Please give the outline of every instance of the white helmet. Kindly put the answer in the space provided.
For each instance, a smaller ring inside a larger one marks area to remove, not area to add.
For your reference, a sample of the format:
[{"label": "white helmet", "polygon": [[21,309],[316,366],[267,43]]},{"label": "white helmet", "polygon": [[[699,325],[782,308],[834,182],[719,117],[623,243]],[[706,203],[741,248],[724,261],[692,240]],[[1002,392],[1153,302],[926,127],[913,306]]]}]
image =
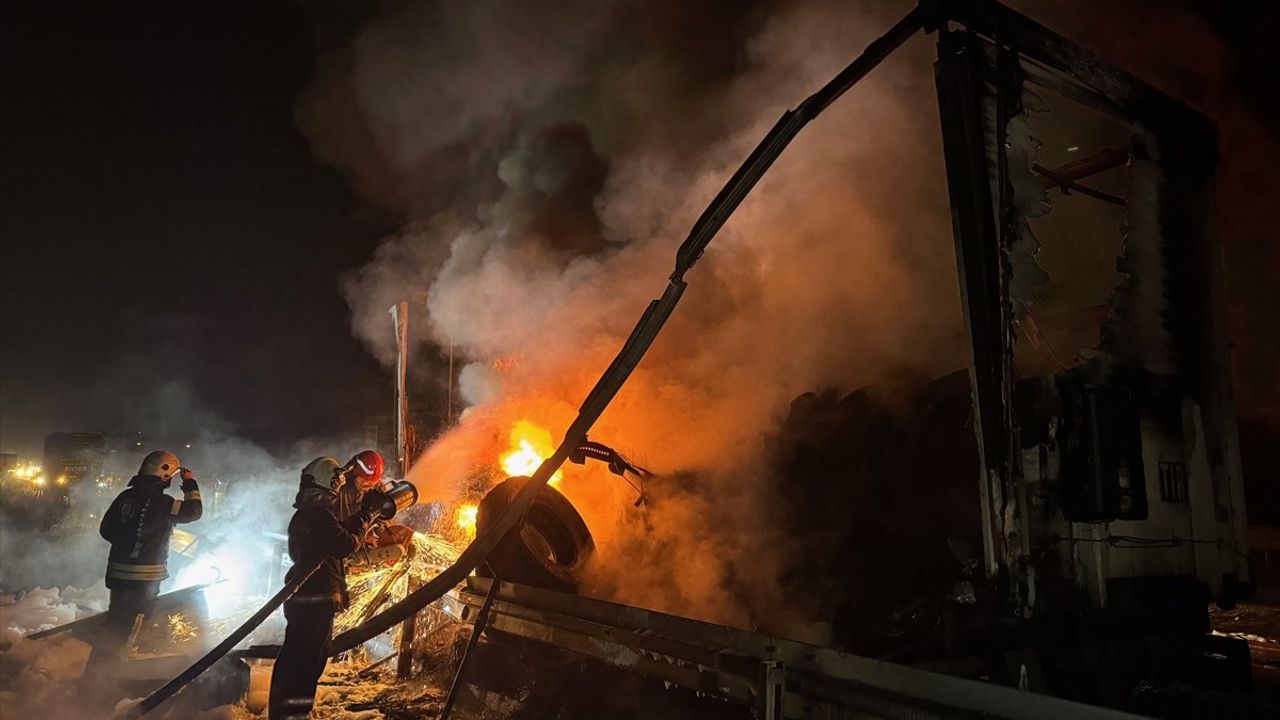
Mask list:
[{"label": "white helmet", "polygon": [[309,483],[336,492],[341,488],[346,479],[338,462],[333,457],[323,456],[312,461],[301,470],[301,482],[305,485]]},{"label": "white helmet", "polygon": [[163,450],[157,450],[147,455],[142,462],[137,475],[142,476],[155,476],[166,481],[170,480],[180,469],[180,461],[173,453]]}]

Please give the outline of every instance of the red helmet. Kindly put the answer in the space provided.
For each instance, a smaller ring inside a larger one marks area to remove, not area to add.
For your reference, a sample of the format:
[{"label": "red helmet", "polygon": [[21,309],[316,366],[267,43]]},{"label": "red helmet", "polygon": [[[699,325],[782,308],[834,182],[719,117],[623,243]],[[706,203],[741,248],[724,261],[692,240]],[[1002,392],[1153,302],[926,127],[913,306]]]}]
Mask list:
[{"label": "red helmet", "polygon": [[351,476],[362,490],[368,490],[377,486],[382,479],[384,464],[382,456],[374,450],[366,450],[357,454],[349,461],[348,466]]}]

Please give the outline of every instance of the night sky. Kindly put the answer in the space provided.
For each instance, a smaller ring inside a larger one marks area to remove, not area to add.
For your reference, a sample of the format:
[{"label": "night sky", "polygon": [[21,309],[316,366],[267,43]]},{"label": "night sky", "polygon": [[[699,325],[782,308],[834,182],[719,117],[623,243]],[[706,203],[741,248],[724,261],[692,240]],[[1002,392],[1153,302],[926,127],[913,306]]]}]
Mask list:
[{"label": "night sky", "polygon": [[56,430],[157,431],[154,419],[164,415],[169,433],[193,432],[213,417],[221,427],[266,444],[355,431],[366,414],[391,412],[391,378],[353,337],[338,278],[366,260],[392,224],[353,195],[341,174],[316,162],[294,123],[291,103],[307,79],[313,56],[308,20],[293,6],[273,3],[39,3],[5,4],[3,13],[0,222],[3,235],[0,442],[4,451],[37,452],[43,435]]}]

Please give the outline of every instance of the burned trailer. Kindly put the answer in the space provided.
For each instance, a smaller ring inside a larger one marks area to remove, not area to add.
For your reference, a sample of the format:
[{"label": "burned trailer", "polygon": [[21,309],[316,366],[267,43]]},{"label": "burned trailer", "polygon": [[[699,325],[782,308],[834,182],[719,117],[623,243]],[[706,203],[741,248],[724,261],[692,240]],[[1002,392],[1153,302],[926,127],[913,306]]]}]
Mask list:
[{"label": "burned trailer", "polygon": [[[667,294],[654,302],[582,412],[637,362],[683,290],[683,278],[728,216],[797,132],[910,36],[921,30],[937,33],[936,83],[959,278],[970,351],[969,380],[979,463],[977,487],[985,581],[954,626],[933,628],[932,652],[913,652],[908,659],[931,670],[985,678],[1090,703],[1160,714],[1172,709],[1158,688],[1168,682],[1237,690],[1249,687],[1248,648],[1243,642],[1209,635],[1208,602],[1228,606],[1250,586],[1238,442],[1231,398],[1219,259],[1209,220],[1217,135],[1209,119],[1026,18],[992,1],[923,2],[839,75],[778,122],[699,220],[680,249]],[[498,619],[495,627],[581,655],[594,645],[563,640],[543,622],[523,626]],[[772,691],[764,681],[739,697],[710,690],[726,699],[762,703]],[[804,703],[779,702],[766,717],[807,717]],[[652,671],[666,681],[680,685],[679,675]],[[626,635],[604,628],[601,636],[616,641]],[[1175,701],[1194,708],[1194,693]],[[514,596],[504,608],[522,613]],[[960,471],[951,482],[973,482]],[[472,617],[484,626],[484,609]]]},{"label": "burned trailer", "polygon": [[1205,678],[1205,657],[1226,654],[1245,674],[1232,685],[1247,685],[1247,647],[1208,635],[1208,600],[1228,608],[1250,585],[1244,500],[1235,413],[1232,405],[1219,252],[1209,224],[1217,134],[1208,118],[996,3],[968,2],[949,5],[956,28],[940,27],[936,78],[958,266],[971,353],[970,375],[981,466],[979,481],[986,574],[999,581],[1007,616],[1043,628],[1068,618],[1075,631],[1051,634],[1058,689],[1097,701],[1115,701],[1088,669],[1118,688],[1149,677]]}]

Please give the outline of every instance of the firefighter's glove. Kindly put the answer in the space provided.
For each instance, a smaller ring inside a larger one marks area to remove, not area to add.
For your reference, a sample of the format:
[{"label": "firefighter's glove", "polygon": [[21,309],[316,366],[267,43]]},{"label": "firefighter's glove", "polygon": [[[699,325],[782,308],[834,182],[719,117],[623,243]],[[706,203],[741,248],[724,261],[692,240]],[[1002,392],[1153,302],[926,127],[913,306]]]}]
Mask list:
[{"label": "firefighter's glove", "polygon": [[[367,511],[362,511],[355,516],[359,526],[355,533],[359,542],[358,547],[363,548],[371,546],[369,533],[371,528],[377,519],[377,515],[372,515]],[[367,564],[367,557],[365,559]]]},{"label": "firefighter's glove", "polygon": [[371,491],[364,495],[361,506],[362,512],[368,514],[373,520],[390,519],[395,516],[397,509],[395,500],[386,493],[381,491]]},{"label": "firefighter's glove", "polygon": [[181,484],[181,488],[184,493],[198,490],[198,484],[193,472],[190,469],[183,467],[180,471],[182,481]]}]

